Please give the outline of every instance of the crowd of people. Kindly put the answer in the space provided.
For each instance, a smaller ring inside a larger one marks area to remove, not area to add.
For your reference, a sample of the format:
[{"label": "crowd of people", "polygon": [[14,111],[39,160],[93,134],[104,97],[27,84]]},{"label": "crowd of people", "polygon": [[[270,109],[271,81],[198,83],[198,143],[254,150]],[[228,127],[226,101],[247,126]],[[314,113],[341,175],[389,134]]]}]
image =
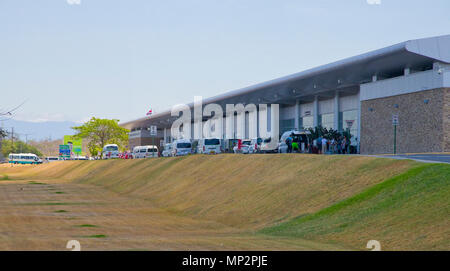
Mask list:
[{"label": "crowd of people", "polygon": [[341,137],[336,140],[334,138],[330,140],[324,137],[320,136],[320,137],[313,141],[313,153],[322,154],[328,153],[335,154],[345,154],[349,153],[349,142],[348,142],[346,137]]},{"label": "crowd of people", "polygon": [[[357,152],[356,148],[357,147],[351,144],[351,135],[349,131],[346,131],[341,133],[332,129],[328,130],[322,127],[318,127],[314,129],[310,129],[310,133],[308,136],[308,140],[302,138],[297,135],[292,134],[286,138],[284,143],[287,145],[287,153],[298,152],[302,152],[316,154],[352,154]],[[299,147],[303,144],[302,148]]]}]

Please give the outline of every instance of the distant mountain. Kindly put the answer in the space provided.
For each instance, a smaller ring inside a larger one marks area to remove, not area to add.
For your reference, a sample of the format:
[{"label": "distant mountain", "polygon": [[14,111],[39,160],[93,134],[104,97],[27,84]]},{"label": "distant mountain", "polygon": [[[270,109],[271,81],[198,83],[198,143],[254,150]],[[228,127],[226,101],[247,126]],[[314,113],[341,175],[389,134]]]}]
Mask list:
[{"label": "distant mountain", "polygon": [[25,140],[25,135],[28,134],[28,140],[47,140],[62,139],[64,135],[72,135],[76,132],[70,127],[81,125],[78,123],[66,121],[62,122],[32,122],[13,120],[9,120],[1,123],[0,125],[9,132],[11,132],[11,127],[14,127],[14,133],[17,133],[20,139]]}]

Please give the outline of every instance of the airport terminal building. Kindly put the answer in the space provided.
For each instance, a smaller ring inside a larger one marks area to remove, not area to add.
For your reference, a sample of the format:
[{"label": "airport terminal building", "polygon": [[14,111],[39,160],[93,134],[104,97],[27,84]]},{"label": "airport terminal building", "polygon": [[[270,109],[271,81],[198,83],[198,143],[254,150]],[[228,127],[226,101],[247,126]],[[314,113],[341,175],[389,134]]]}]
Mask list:
[{"label": "airport terminal building", "polygon": [[[223,94],[203,100],[203,106],[212,103],[221,105],[225,111],[225,104],[279,104],[279,132],[318,126],[340,130],[350,129],[353,136],[352,143],[361,154],[377,154],[392,153],[394,146],[394,123],[397,124],[396,131],[397,153],[450,152],[450,35],[422,39],[412,40],[287,76]],[[150,116],[121,124],[121,126],[131,130],[129,148],[140,145],[160,144],[171,140],[170,129],[174,120],[179,117],[171,117],[171,109]],[[149,126],[157,126],[156,139],[151,136]],[[244,137],[249,137],[246,129]],[[193,108],[193,103],[188,105]]]}]

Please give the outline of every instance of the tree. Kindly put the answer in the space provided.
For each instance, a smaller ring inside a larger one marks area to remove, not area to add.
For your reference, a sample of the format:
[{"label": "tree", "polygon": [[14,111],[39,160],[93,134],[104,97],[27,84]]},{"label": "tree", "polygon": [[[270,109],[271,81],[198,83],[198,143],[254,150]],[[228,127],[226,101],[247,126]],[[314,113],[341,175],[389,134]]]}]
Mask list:
[{"label": "tree", "polygon": [[320,125],[313,128],[308,128],[307,130],[311,133],[308,135],[310,142],[311,142],[316,139],[320,137],[320,136],[324,136],[328,133],[327,129]]},{"label": "tree", "polygon": [[92,117],[89,121],[80,126],[73,127],[71,128],[77,131],[77,133],[74,137],[86,139],[89,143],[88,144],[88,148],[91,155],[94,156],[98,155],[98,153],[102,151],[103,147],[108,144],[117,144],[121,150],[125,150],[124,149],[128,143],[128,136],[129,130],[123,128],[118,125],[119,120],[113,119],[101,119]]},{"label": "tree", "polygon": [[306,129],[311,133],[308,135],[310,142],[322,136],[329,140],[333,139],[337,140],[342,137],[345,137],[349,143],[352,136],[352,134],[351,134],[349,129],[348,129],[344,131],[340,132],[331,128],[328,130],[327,128],[320,126],[316,126],[316,127]]},{"label": "tree", "polygon": [[0,142],[3,138],[7,137],[7,132],[1,128],[0,129]]},{"label": "tree", "polygon": [[[22,106],[25,102],[11,109],[8,109],[0,108],[0,121],[4,121],[7,120],[12,119],[13,115],[14,112]],[[4,147],[2,145],[3,137],[4,139],[7,135],[7,132],[1,128],[0,129],[0,162],[2,162],[4,158],[3,157],[3,153],[6,152]],[[14,146],[12,146],[12,150],[14,150]]]},{"label": "tree", "polygon": [[325,137],[329,140],[333,140],[331,139],[337,140],[342,136],[340,132],[331,128],[331,129],[328,130],[328,132]]},{"label": "tree", "polygon": [[2,140],[2,146],[1,151],[3,155],[3,156],[7,157],[9,153],[31,153],[36,154],[36,155],[41,157],[42,153],[35,147],[25,143],[25,142],[16,139],[13,141],[9,139],[10,140]]},{"label": "tree", "polygon": [[7,135],[7,132],[1,128],[0,129],[0,161],[1,163],[4,159],[3,150],[2,143],[3,137],[4,139]]}]

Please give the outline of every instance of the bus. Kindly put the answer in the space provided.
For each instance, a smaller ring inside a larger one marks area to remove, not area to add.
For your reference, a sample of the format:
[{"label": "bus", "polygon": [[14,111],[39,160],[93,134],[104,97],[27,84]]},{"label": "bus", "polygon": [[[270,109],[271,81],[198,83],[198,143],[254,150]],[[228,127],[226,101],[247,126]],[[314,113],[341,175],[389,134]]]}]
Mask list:
[{"label": "bus", "polygon": [[36,155],[31,153],[21,153],[17,154],[9,154],[8,159],[9,157],[9,163],[14,164],[42,164],[42,160]]},{"label": "bus", "polygon": [[102,155],[102,159],[119,158],[119,149],[117,144],[108,144],[103,147]]}]

